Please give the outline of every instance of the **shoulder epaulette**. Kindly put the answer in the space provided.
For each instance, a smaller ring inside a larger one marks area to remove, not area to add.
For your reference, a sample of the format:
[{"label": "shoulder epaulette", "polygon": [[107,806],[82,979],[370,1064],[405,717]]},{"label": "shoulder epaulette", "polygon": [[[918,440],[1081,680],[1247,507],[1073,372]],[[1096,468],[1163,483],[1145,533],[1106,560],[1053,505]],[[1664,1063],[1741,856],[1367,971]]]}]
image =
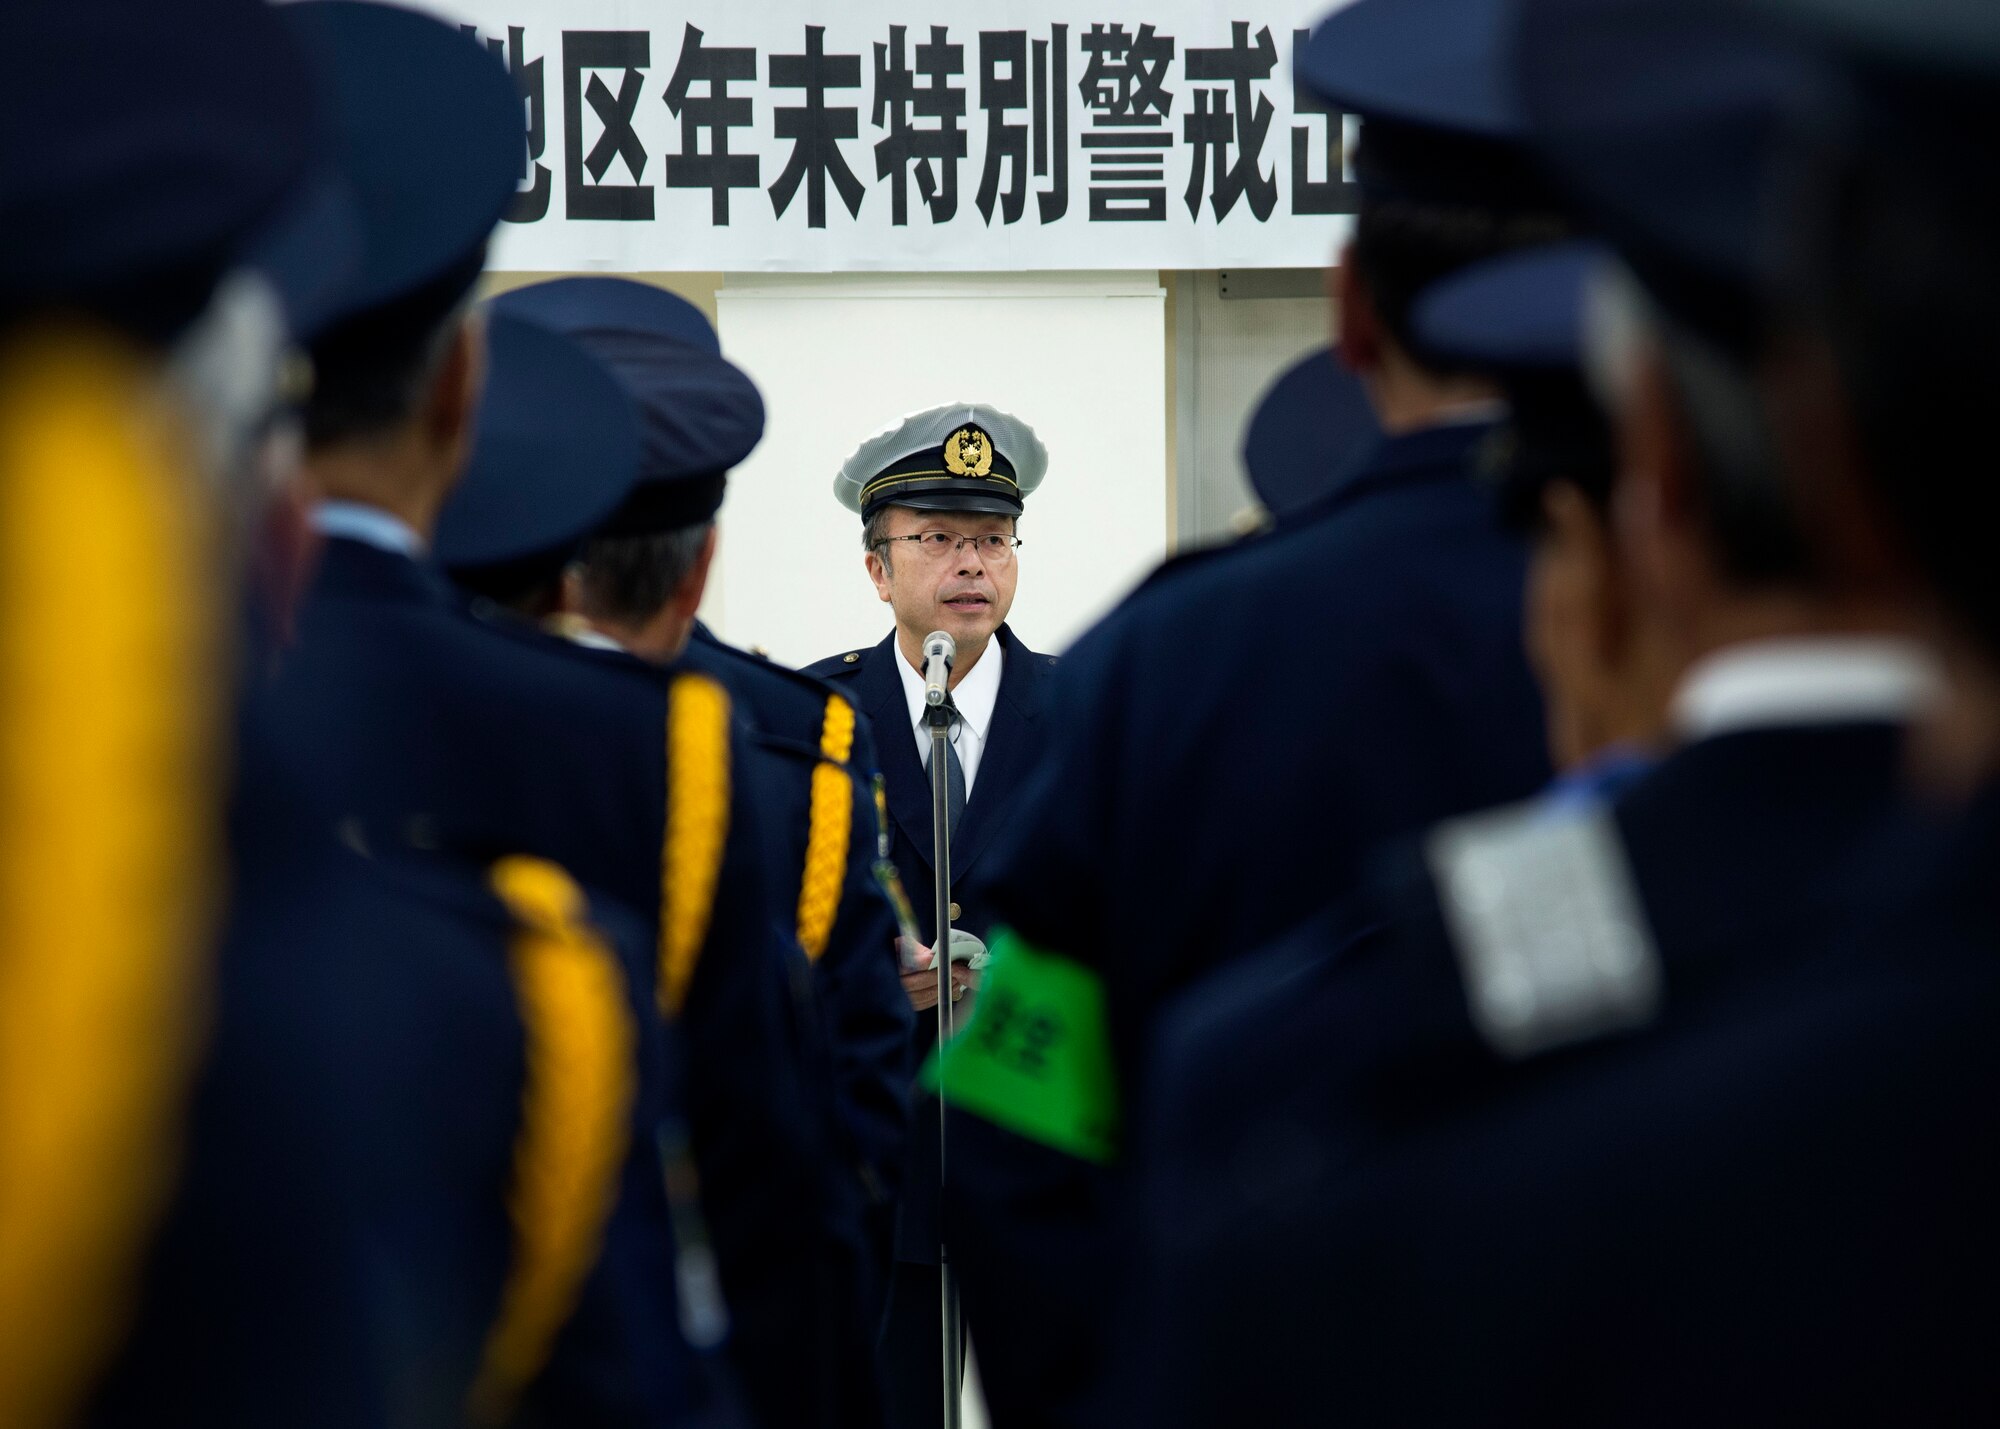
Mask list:
[{"label": "shoulder epaulette", "polygon": [[854,790],[853,777],[847,766],[853,751],[856,723],[855,710],[842,695],[830,692],[826,697],[820,747],[821,760],[813,770],[806,854],[801,879],[797,916],[797,937],[809,961],[816,962],[826,950],[839,906],[851,849]]},{"label": "shoulder epaulette", "polygon": [[669,691],[667,739],[668,788],[662,862],[662,896],[658,992],[660,1010],[671,1017],[681,1011],[711,921],[729,829],[731,797],[730,743],[731,703],[723,685],[708,676],[684,673],[675,676]]},{"label": "shoulder epaulette", "polygon": [[802,673],[811,678],[824,681],[836,679],[857,673],[866,655],[867,651],[852,651],[839,655],[825,658],[802,668]]},{"label": "shoulder epaulette", "polygon": [[1663,988],[1659,958],[1612,810],[1602,803],[1559,809],[1538,802],[1447,823],[1431,834],[1425,849],[1475,1025],[1488,1044],[1505,1057],[1520,1058],[1641,1025],[1655,1013]]},{"label": "shoulder epaulette", "polygon": [[582,892],[561,869],[546,861],[516,856],[494,865],[490,883],[515,920],[508,959],[526,1039],[525,1079],[508,1206],[514,1230],[514,1254],[467,1406],[474,1424],[506,1423],[521,1390],[541,1371],[599,1256],[629,1146],[636,1036],[619,961],[588,921]]}]

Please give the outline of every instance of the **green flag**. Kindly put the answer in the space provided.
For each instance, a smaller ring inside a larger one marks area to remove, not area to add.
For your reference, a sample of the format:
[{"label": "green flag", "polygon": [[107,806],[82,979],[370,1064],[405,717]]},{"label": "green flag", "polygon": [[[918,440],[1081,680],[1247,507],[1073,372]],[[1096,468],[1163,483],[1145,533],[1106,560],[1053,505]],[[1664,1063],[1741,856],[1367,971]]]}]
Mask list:
[{"label": "green flag", "polygon": [[1024,1137],[1083,1160],[1104,1164],[1115,1160],[1119,1113],[1101,979],[1080,963],[1040,949],[1002,928],[995,934],[991,959],[971,1022],[925,1069],[925,1084],[955,1106]]}]

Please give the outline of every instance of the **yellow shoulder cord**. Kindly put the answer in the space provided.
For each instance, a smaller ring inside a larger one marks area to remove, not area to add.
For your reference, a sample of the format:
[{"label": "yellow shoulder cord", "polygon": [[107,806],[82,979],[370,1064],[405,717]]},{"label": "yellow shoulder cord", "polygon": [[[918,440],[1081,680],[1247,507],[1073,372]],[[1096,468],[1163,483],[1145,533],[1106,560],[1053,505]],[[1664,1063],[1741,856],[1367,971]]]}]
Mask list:
[{"label": "yellow shoulder cord", "polygon": [[0,1346],[0,1423],[19,1429],[66,1423],[128,1325],[145,1248],[175,1179],[185,1105],[200,1047],[220,868],[221,654],[214,543],[201,482],[139,359],[94,338],[50,334],[0,362]]},{"label": "yellow shoulder cord", "polygon": [[856,720],[852,706],[836,693],[827,697],[820,742],[820,760],[813,770],[807,846],[801,879],[797,918],[798,940],[809,961],[816,963],[828,946],[842,895],[850,850],[853,815],[853,779],[846,765],[852,753]]},{"label": "yellow shoulder cord", "polygon": [[657,998],[661,1013],[672,1018],[682,1010],[710,925],[729,830],[730,810],[730,699],[721,685],[706,676],[682,673],[670,686],[667,722],[667,765],[666,816],[662,856],[662,900]]},{"label": "yellow shoulder cord", "polygon": [[616,1201],[619,1173],[629,1149],[636,1037],[619,963],[589,922],[582,893],[560,868],[541,860],[513,856],[494,865],[490,882],[517,922],[508,957],[525,1031],[526,1074],[508,1210],[514,1227],[515,1254],[467,1406],[475,1423],[500,1424],[508,1418],[522,1389],[541,1371],[601,1252],[605,1227]]}]

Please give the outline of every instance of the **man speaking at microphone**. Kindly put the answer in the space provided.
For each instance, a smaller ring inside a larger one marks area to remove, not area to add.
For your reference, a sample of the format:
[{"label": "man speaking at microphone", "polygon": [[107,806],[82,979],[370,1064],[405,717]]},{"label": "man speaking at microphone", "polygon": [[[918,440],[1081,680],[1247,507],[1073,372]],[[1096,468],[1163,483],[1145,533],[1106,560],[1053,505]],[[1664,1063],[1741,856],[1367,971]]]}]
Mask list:
[{"label": "man speaking at microphone", "polygon": [[[874,724],[886,795],[886,835],[925,945],[904,949],[904,984],[917,1017],[919,1063],[937,1038],[938,984],[930,949],[938,943],[925,648],[933,633],[950,637],[946,782],[949,828],[951,987],[960,1026],[977,991],[989,918],[977,896],[980,857],[1011,815],[1026,775],[1042,755],[1046,733],[1041,717],[1054,658],[1028,650],[1006,625],[1019,574],[1017,527],[1025,496],[1040,486],[1048,454],[1028,424],[986,405],[956,404],[914,412],[863,442],[839,469],[834,495],[864,521],[865,566],[879,596],[894,612],[895,629],[876,646],[823,659],[806,673],[837,682]],[[891,1429],[927,1429],[941,1422],[943,1402],[940,1242],[948,1230],[940,1213],[938,1108],[934,1100],[919,1098],[897,1220],[894,1269],[881,1347]]]}]

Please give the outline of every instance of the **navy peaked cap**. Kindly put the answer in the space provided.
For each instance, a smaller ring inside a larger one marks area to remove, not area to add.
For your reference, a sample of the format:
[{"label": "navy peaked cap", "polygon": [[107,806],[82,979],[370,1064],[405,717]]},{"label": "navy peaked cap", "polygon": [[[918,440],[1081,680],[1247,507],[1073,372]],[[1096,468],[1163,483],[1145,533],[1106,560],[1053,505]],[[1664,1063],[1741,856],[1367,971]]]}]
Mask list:
[{"label": "navy peaked cap", "polygon": [[486,242],[514,194],[525,163],[525,124],[517,88],[501,63],[458,28],[414,11],[358,0],[305,0],[279,9],[312,62],[332,135],[336,162],[358,220],[359,255],[350,279],[316,316],[315,326],[330,327],[416,299],[440,314],[472,287],[482,264]]},{"label": "navy peaked cap", "polygon": [[1519,86],[1537,156],[1560,190],[1615,247],[1665,311],[1689,329],[1735,352],[1754,339],[1772,238],[1772,225],[1796,117],[1817,91],[1821,74],[1801,48],[1746,20],[1742,8],[1692,0],[1520,0]]},{"label": "navy peaked cap", "polygon": [[488,325],[488,365],[473,454],[466,473],[443,510],[433,546],[438,561],[454,574],[531,567],[553,574],[630,495],[639,471],[639,431],[632,405],[611,373],[574,340],[525,320],[495,312]]},{"label": "navy peaked cap", "polygon": [[1277,378],[1261,399],[1247,429],[1241,456],[1253,489],[1266,510],[1279,522],[1301,511],[1332,490],[1382,437],[1380,426],[1361,380],[1343,365],[1336,350],[1320,347],[1301,359]]},{"label": "navy peaked cap", "polygon": [[0,321],[58,307],[89,313],[148,341],[167,342],[202,310],[222,273],[247,261],[310,170],[320,144],[305,66],[273,10],[253,0],[10,0],[3,30],[11,66],[0,95],[0,232],[7,236],[0,271]]},{"label": "navy peaked cap", "polygon": [[1476,264],[1435,282],[1418,297],[1412,312],[1413,328],[1423,349],[1455,367],[1489,372],[1576,369],[1582,365],[1586,298],[1593,279],[1612,260],[1609,250],[1595,242],[1577,241],[1522,250]]},{"label": "navy peaked cap", "polygon": [[681,529],[710,519],[721,505],[728,471],[748,456],[761,439],[766,418],[761,394],[748,376],[722,356],[715,331],[701,311],[672,292],[631,279],[593,276],[562,279],[509,291],[492,301],[494,311],[560,331],[584,346],[616,376],[636,408],[641,432],[639,479],[631,498],[604,527],[606,535],[638,535]]},{"label": "navy peaked cap", "polygon": [[627,333],[677,342],[719,357],[722,351],[716,332],[703,313],[689,301],[663,288],[624,277],[578,276],[537,283],[514,289],[494,300],[497,308],[584,340]]}]

